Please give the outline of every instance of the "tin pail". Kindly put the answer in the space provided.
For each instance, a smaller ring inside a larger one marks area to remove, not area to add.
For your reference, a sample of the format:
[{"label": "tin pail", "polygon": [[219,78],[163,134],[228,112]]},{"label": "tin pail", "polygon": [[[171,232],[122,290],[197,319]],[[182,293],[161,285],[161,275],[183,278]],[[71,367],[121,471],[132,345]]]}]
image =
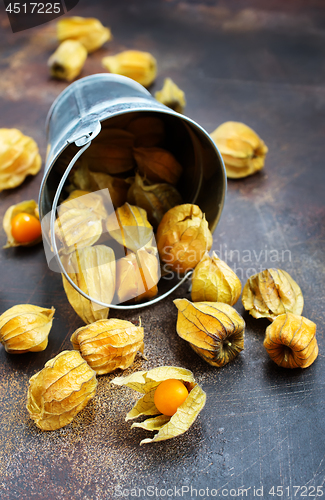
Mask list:
[{"label": "tin pail", "polygon": [[[122,304],[118,297],[107,299],[95,294],[89,294],[79,288],[77,280],[71,278],[73,272],[63,261],[69,261],[68,256],[72,249],[62,248],[58,249],[54,224],[58,224],[57,214],[62,202],[62,197],[70,175],[82,160],[95,138],[100,139],[107,128],[124,129],[131,122],[140,117],[156,117],[162,122],[168,149],[183,167],[183,172],[177,186],[184,203],[197,204],[204,213],[212,233],[219,220],[224,203],[226,188],[226,176],[222,158],[210,136],[203,128],[189,118],[174,111],[155,100],[147,90],[135,81],[122,76],[111,74],[96,74],[76,81],[65,89],[54,102],[48,114],[46,127],[47,131],[48,146],[45,170],[39,197],[39,211],[42,224],[44,248],[49,266],[52,270],[62,273],[67,281],[84,297],[90,300],[100,308],[109,307],[120,309],[137,308],[147,306],[167,296],[188,277],[161,277],[159,281],[159,293],[155,298],[143,303]],[[125,256],[125,247],[121,244],[119,249],[114,248],[116,262]],[[153,234],[149,244],[156,247]],[[84,197],[80,196],[81,204]],[[112,202],[110,206],[114,212]]]}]

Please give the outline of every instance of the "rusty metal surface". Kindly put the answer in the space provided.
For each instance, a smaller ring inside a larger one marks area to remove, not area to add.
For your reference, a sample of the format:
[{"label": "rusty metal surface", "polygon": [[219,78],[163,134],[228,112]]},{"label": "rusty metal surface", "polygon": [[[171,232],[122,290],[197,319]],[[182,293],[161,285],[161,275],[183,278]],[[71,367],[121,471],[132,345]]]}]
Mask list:
[{"label": "rusty metal surface", "polygon": [[[97,396],[70,426],[51,433],[41,433],[29,419],[24,405],[29,377],[63,349],[71,349],[70,334],[83,324],[70,307],[63,292],[60,277],[47,269],[42,247],[1,250],[0,255],[0,313],[18,303],[28,303],[57,308],[48,348],[43,352],[18,356],[8,355],[0,346],[0,499],[81,499],[98,500],[116,498],[122,488],[155,486],[160,490],[177,487],[218,489],[218,496],[230,498],[239,487],[249,488],[247,498],[254,499],[254,488],[264,487],[263,498],[274,498],[269,492],[272,486],[284,486],[284,498],[300,498],[304,492],[313,493],[312,487],[324,485],[325,463],[325,431],[324,244],[325,240],[324,175],[325,109],[325,11],[323,1],[303,2],[257,1],[203,2],[135,0],[86,2],[82,0],[72,14],[97,16],[113,30],[114,40],[87,59],[83,76],[101,71],[101,56],[126,48],[150,50],[158,60],[160,72],[152,91],[161,87],[164,77],[171,76],[186,93],[188,104],[185,112],[209,131],[228,119],[242,121],[255,128],[269,147],[265,170],[245,180],[229,182],[227,200],[221,221],[215,233],[214,249],[238,272],[243,284],[249,274],[271,265],[287,270],[301,286],[305,299],[304,315],[317,323],[320,355],[309,369],[285,371],[272,363],[262,345],[267,321],[258,321],[244,314],[247,325],[244,352],[232,363],[221,369],[212,368],[202,361],[175,334],[176,310],[170,299],[140,313],[145,334],[147,361],[138,359],[133,369],[143,369],[165,364],[189,368],[207,393],[207,404],[190,431],[176,439],[139,448],[138,442],[148,434],[140,429],[131,430],[124,418],[136,395],[129,390],[109,387],[110,376],[100,377]],[[44,119],[52,102],[66,84],[48,79],[46,61],[56,45],[53,24],[12,35],[2,5],[0,11],[0,127],[16,127],[37,139],[44,159],[45,149]],[[0,194],[0,217],[10,205],[24,199],[37,198],[42,173],[16,189]],[[113,314],[115,316],[136,321],[139,313]],[[186,286],[174,296],[189,295]],[[184,491],[183,498],[196,498],[194,493]],[[0,236],[1,247],[6,241],[3,231]],[[307,490],[294,490],[292,486],[305,486]],[[235,308],[244,313],[239,301]],[[211,498],[206,491],[200,498]],[[150,498],[159,498],[159,492]]]}]

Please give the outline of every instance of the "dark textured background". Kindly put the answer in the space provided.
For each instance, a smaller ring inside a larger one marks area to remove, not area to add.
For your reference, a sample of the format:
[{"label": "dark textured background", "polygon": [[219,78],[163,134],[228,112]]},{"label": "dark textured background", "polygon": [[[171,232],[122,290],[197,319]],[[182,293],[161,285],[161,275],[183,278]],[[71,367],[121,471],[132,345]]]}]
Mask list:
[{"label": "dark textured background", "polygon": [[[138,359],[134,368],[143,369],[165,364],[189,368],[207,393],[207,404],[190,431],[177,439],[140,448],[137,443],[148,434],[140,429],[131,430],[123,418],[137,396],[130,389],[109,388],[109,376],[100,377],[97,396],[70,426],[51,433],[41,433],[28,418],[25,402],[29,377],[63,349],[71,348],[69,337],[82,323],[70,307],[63,292],[60,277],[47,269],[42,247],[1,250],[0,255],[0,313],[18,303],[28,303],[57,308],[48,348],[44,352],[17,356],[9,355],[0,347],[0,499],[73,499],[98,500],[115,498],[115,487],[155,485],[160,488],[191,485],[195,488],[217,488],[220,495],[224,488],[250,487],[247,498],[253,498],[253,487],[264,486],[264,498],[275,498],[267,493],[271,486],[323,486],[325,479],[324,377],[325,357],[324,319],[324,244],[325,42],[325,10],[323,1],[224,1],[82,0],[72,13],[97,17],[113,30],[114,40],[88,58],[82,76],[102,71],[101,57],[128,48],[152,51],[158,61],[160,73],[152,90],[159,90],[165,77],[171,76],[185,92],[188,103],[186,113],[210,131],[226,120],[244,121],[258,132],[269,147],[265,170],[243,181],[229,181],[227,199],[221,221],[215,233],[214,247],[231,266],[237,268],[243,284],[250,273],[272,265],[288,270],[301,286],[305,299],[304,315],[317,323],[320,353],[316,362],[305,371],[280,369],[270,361],[263,347],[263,334],[268,322],[244,315],[247,325],[244,352],[232,363],[221,369],[212,368],[201,361],[175,333],[176,309],[170,299],[140,313],[145,334],[147,361]],[[51,103],[67,84],[49,80],[46,61],[56,46],[54,23],[12,35],[1,3],[0,14],[0,127],[17,127],[37,140],[44,160],[46,145],[44,122]],[[9,206],[24,199],[37,198],[42,173],[16,189],[0,194],[0,218]],[[294,489],[287,489],[283,498],[300,498],[303,489],[294,497]],[[116,316],[137,321],[137,312]],[[239,250],[232,262],[228,259],[230,250]],[[271,262],[277,255],[270,250],[277,250],[283,262]],[[188,295],[186,287],[173,296]],[[5,234],[1,232],[0,244],[5,244]],[[236,307],[243,314],[243,309],[239,301]]]}]

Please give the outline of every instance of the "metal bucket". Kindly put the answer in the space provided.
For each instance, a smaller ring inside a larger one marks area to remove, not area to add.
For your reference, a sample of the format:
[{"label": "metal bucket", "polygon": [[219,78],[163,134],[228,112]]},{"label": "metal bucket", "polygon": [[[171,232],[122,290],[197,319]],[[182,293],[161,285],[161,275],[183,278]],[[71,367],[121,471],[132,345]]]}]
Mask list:
[{"label": "metal bucket", "polygon": [[[169,135],[169,142],[173,150],[177,150],[184,170],[181,192],[184,202],[197,204],[205,215],[211,231],[215,229],[220,218],[224,202],[226,189],[226,175],[222,158],[214,143],[207,132],[191,119],[174,111],[155,100],[147,90],[135,81],[122,76],[111,74],[96,74],[76,81],[65,89],[54,102],[49,112],[46,125],[48,146],[45,170],[39,197],[39,211],[41,220],[45,220],[47,215],[52,214],[48,220],[49,230],[43,231],[43,239],[47,245],[47,249],[51,248],[49,233],[54,237],[54,221],[60,195],[65,182],[75,162],[89,146],[92,140],[101,133],[103,122],[114,120],[121,125],[124,121],[144,114],[156,116],[163,122]],[[165,297],[181,284],[186,277],[162,295],[144,304],[128,305],[107,304],[96,300],[86,294],[71,280],[58,257],[55,244],[53,247],[58,272],[62,272],[73,287],[86,298],[92,300],[102,307],[110,307],[120,309],[127,309],[147,306]],[[58,167],[60,158],[63,152],[70,160],[65,171]],[[71,159],[68,155],[71,148]],[[49,264],[50,258],[47,254]]]}]

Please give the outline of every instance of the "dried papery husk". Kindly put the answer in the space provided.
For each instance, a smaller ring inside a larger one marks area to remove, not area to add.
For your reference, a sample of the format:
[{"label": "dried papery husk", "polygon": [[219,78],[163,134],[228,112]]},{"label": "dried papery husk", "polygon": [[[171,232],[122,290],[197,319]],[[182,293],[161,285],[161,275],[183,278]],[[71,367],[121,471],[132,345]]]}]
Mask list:
[{"label": "dried papery husk", "polygon": [[106,219],[107,215],[102,196],[96,193],[87,193],[86,195],[74,196],[64,201],[58,208],[58,217],[55,222],[55,233],[64,246],[63,251],[68,253],[77,249],[85,248],[93,244],[99,239],[102,234],[103,229],[101,220]]},{"label": "dried papery husk", "polygon": [[107,213],[104,204],[103,198],[101,194],[84,190],[79,189],[71,192],[68,197],[58,208],[59,214],[74,209],[84,210],[88,209],[93,211],[99,219],[103,219],[107,217]]},{"label": "dried papery husk", "polygon": [[131,253],[117,261],[116,292],[120,303],[133,299],[136,303],[142,300],[148,300],[156,296],[158,292],[157,284],[160,277],[160,273],[158,253],[157,248],[148,246],[139,250],[135,253]]},{"label": "dried papery husk", "polygon": [[52,54],[48,60],[48,65],[51,76],[58,79],[69,81],[71,81],[77,77],[82,70],[87,58],[87,51],[83,45],[77,41],[73,40],[66,40],[60,44],[56,51]]},{"label": "dried papery husk", "polygon": [[36,175],[39,171],[41,167],[41,159],[36,142],[31,137],[25,136],[19,129],[12,129],[0,128],[0,192],[6,189],[11,189],[20,185],[28,175]]},{"label": "dried papery husk", "polygon": [[130,185],[125,179],[113,176],[100,172],[91,171],[88,167],[87,162],[83,162],[81,166],[76,170],[71,178],[72,186],[76,187],[79,189],[86,189],[93,191],[108,189],[114,208],[116,208],[124,204],[127,199],[127,195]]},{"label": "dried papery husk", "polygon": [[135,165],[133,155],[134,135],[124,130],[114,129],[108,129],[102,130],[99,136],[95,138],[90,147],[84,152],[83,157],[89,166],[89,170],[93,170],[95,172],[103,172],[106,174],[117,175],[132,171]]},{"label": "dried papery husk", "polygon": [[137,172],[135,178],[129,189],[127,197],[130,204],[139,206],[146,210],[148,219],[155,229],[162,220],[163,215],[170,209],[177,205],[181,205],[183,201],[180,194],[175,187],[169,184],[154,184],[142,178]]},{"label": "dried papery husk", "polygon": [[4,346],[5,350],[9,353],[18,354],[29,352],[37,352],[45,350],[48,344],[48,336],[52,326],[53,317],[55,312],[54,308],[49,309],[28,304],[23,304],[14,306],[3,313],[0,317],[0,341]]},{"label": "dried papery husk", "polygon": [[[61,258],[62,263],[72,281],[85,293],[94,299],[104,303],[110,304],[114,296],[116,279],[116,266],[114,253],[112,249],[104,245],[98,245],[75,251],[68,255],[63,255]],[[87,324],[103,319],[107,319],[109,312],[109,308],[104,308],[89,300],[84,297],[70,284],[66,278],[62,275],[64,288],[70,304],[81,319]]]},{"label": "dried papery husk", "polygon": [[67,202],[71,201],[87,194],[91,194],[91,192],[86,190],[77,189],[73,189],[72,191],[71,189],[69,196],[61,203],[63,204]]},{"label": "dried papery husk", "polygon": [[290,313],[280,315],[267,327],[264,342],[264,346],[272,360],[281,367],[288,368],[306,368],[314,362],[318,355],[318,346],[316,338],[316,324],[304,317]]},{"label": "dried papery husk", "polygon": [[104,189],[108,189],[114,209],[123,205],[127,200],[127,195],[130,185],[124,178],[114,177],[104,173],[98,172],[94,172],[90,171],[89,175],[93,185],[94,185],[94,189],[100,190]]},{"label": "dried papery husk", "polygon": [[74,418],[87,404],[94,397],[97,386],[96,373],[81,356],[79,352],[75,351],[63,351],[54,358],[49,360],[41,371],[32,376],[29,382],[29,386],[27,396],[27,409],[30,417],[41,430],[46,431],[56,430],[69,424]]},{"label": "dried papery husk", "polygon": [[204,215],[198,206],[191,204],[184,204],[170,209],[164,216],[158,227],[156,238],[157,238],[157,245],[161,259],[165,263],[169,270],[183,274],[189,270],[194,268],[201,260],[207,251],[211,250],[212,242],[212,235],[209,229]]},{"label": "dried papery husk", "polygon": [[287,272],[279,269],[270,268],[252,276],[248,279],[243,289],[242,302],[246,310],[255,318],[267,318],[272,321],[278,316],[286,312],[290,312],[299,315],[302,313],[304,302],[303,296],[300,288],[298,285]]},{"label": "dried papery husk", "polygon": [[107,230],[112,237],[119,243],[133,252],[135,252],[146,245],[151,242],[153,235],[153,229],[151,225],[148,221],[146,211],[142,208],[125,203],[122,207],[119,208],[107,218],[106,225]]},{"label": "dried papery husk", "polygon": [[96,373],[99,375],[110,373],[117,369],[125,369],[132,365],[138,351],[143,353],[144,345],[144,332],[142,326],[137,326],[128,321],[114,318],[104,320],[100,320],[87,326],[79,328],[72,334],[71,339],[74,349],[79,350],[82,356]]},{"label": "dried papery husk", "polygon": [[151,53],[133,50],[127,50],[119,53],[113,56],[107,56],[102,59],[102,64],[106,70],[112,73],[123,75],[136,81],[145,87],[150,86],[156,78],[157,70],[157,60],[150,54]]},{"label": "dried papery husk", "polygon": [[158,101],[174,110],[179,113],[183,113],[184,109],[186,105],[185,93],[175,84],[171,78],[165,78],[163,88],[155,93],[155,97]]},{"label": "dried papery husk", "polygon": [[174,185],[176,185],[183,171],[183,168],[173,155],[173,154],[164,149],[155,147],[148,148],[144,147],[134,148],[134,155],[139,172],[152,182],[161,183],[168,183]]},{"label": "dried papery husk", "polygon": [[207,253],[195,268],[192,277],[191,297],[193,302],[209,301],[214,302],[221,302],[226,303],[232,306],[236,303],[239,298],[241,291],[241,283],[239,279],[232,269],[213,252],[211,258]]},{"label": "dried papery husk", "polygon": [[173,301],[178,310],[178,316],[176,329],[179,336],[188,342],[194,351],[212,366],[222,367],[233,360],[244,348],[244,337],[245,323],[243,319],[234,308],[227,304],[219,302],[198,302],[192,303],[186,299],[177,299]]},{"label": "dried papery husk", "polygon": [[226,167],[227,177],[232,178],[241,178],[255,173],[263,168],[265,161],[265,157],[268,149],[263,140],[248,126],[240,122],[234,122],[230,121],[222,124],[216,130],[210,134],[212,138],[215,142],[223,158]]},{"label": "dried papery husk", "polygon": [[97,18],[85,18],[77,16],[65,17],[57,22],[57,36],[59,41],[70,40],[74,40],[79,42],[84,46],[88,53],[92,52],[98,49],[107,41],[111,40],[112,36],[110,30],[102,25],[102,24]]},{"label": "dried papery husk", "polygon": [[90,175],[90,171],[88,167],[88,163],[83,156],[82,156],[78,165],[76,169],[75,167],[68,177],[69,183],[67,190],[70,192],[77,190],[90,192],[94,190],[93,184]]},{"label": "dried papery husk", "polygon": [[[113,379],[111,383],[120,386],[126,386],[131,388],[144,395],[136,403],[130,412],[126,415],[126,421],[137,418],[142,415],[159,415],[154,418],[150,418],[140,423],[134,423],[130,428],[139,427],[147,430],[158,431],[152,439],[148,438],[141,441],[139,445],[171,439],[186,432],[194,422],[205,404],[206,398],[206,394],[195,381],[192,372],[182,368],[170,366],[163,366],[147,371],[142,371],[134,373],[126,377],[117,377]],[[154,397],[155,391],[160,383],[169,379],[176,379],[182,381],[188,390],[189,393],[186,399],[178,408],[175,414],[171,417],[160,414],[154,403]]]},{"label": "dried papery husk", "polygon": [[134,134],[135,138],[135,142],[134,146],[139,147],[155,147],[163,145],[165,138],[165,128],[164,124],[162,120],[154,116],[141,116],[132,120],[127,126],[126,130]]},{"label": "dried papery husk", "polygon": [[31,242],[23,243],[16,241],[12,234],[12,221],[17,214],[22,213],[27,213],[33,216],[39,220],[39,215],[38,206],[35,200],[28,200],[9,207],[5,213],[3,220],[3,227],[5,232],[7,236],[7,244],[2,248],[7,248],[21,246],[33,246],[37,244],[42,240],[42,235]]}]

